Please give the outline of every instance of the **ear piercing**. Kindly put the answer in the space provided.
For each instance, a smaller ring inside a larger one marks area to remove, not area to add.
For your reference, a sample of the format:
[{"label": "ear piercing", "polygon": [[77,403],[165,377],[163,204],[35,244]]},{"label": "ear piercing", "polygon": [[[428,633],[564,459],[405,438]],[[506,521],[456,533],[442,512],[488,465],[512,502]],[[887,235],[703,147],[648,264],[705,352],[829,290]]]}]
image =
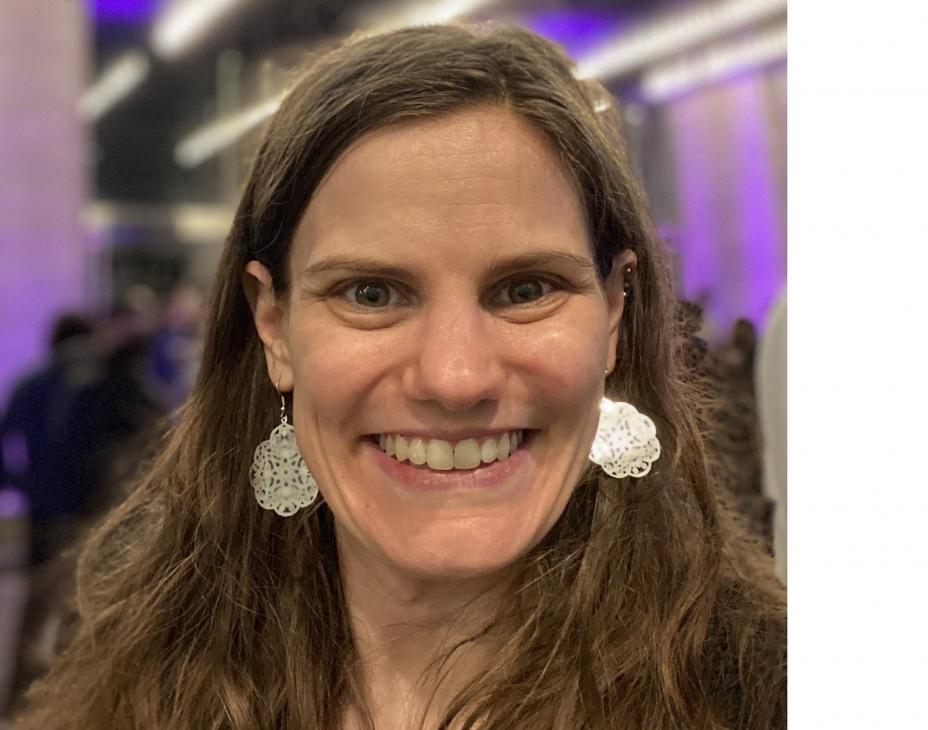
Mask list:
[{"label": "ear piercing", "polygon": [[[623,283],[623,297],[629,297],[631,293],[631,285],[627,279]],[[630,277],[633,271],[631,266],[627,266],[623,272],[626,277]]]}]

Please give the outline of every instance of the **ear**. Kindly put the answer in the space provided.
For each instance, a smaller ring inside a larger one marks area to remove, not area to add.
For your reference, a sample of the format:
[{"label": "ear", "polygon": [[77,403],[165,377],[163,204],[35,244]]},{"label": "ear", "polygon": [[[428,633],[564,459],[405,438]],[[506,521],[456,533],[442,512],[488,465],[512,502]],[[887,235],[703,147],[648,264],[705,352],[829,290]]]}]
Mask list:
[{"label": "ear", "polygon": [[281,393],[292,391],[294,379],[287,338],[288,311],[286,301],[279,300],[274,292],[271,274],[263,264],[253,260],[246,265],[242,280],[244,291],[252,312],[257,332],[263,344],[269,377]]},{"label": "ear", "polygon": [[615,369],[619,328],[624,310],[625,300],[624,290],[626,283],[633,287],[637,265],[637,256],[631,249],[625,249],[614,258],[612,270],[605,284],[605,288],[608,310],[609,336],[607,367],[609,374]]}]

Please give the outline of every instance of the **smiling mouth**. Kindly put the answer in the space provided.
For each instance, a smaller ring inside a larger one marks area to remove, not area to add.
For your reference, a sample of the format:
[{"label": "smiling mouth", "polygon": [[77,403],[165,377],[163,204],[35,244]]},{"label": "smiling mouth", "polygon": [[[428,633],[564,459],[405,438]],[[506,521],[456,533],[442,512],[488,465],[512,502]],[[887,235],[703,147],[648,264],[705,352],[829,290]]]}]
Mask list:
[{"label": "smiling mouth", "polygon": [[394,434],[378,434],[371,437],[372,441],[391,458],[399,462],[430,469],[443,471],[460,470],[471,470],[497,462],[505,462],[517,450],[524,447],[533,432],[525,428],[477,438],[468,438],[455,442]]}]

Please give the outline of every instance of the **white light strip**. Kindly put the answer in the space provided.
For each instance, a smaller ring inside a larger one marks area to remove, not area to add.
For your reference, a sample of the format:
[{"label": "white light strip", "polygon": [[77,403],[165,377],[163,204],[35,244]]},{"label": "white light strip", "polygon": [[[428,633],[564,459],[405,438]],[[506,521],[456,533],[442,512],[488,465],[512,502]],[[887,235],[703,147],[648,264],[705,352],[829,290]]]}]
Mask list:
[{"label": "white light strip", "polygon": [[152,48],[157,55],[166,58],[176,57],[191,47],[211,29],[236,5],[243,0],[175,0],[163,12],[156,21],[152,32],[151,43]]},{"label": "white light strip", "polygon": [[462,17],[490,4],[497,0],[439,0],[432,2],[411,2],[397,9],[368,14],[361,19],[361,24],[371,33],[380,33],[404,27],[438,24]]},{"label": "white light strip", "polygon": [[579,62],[576,75],[581,78],[597,78],[601,80],[623,75],[698,45],[771,18],[786,11],[787,0],[725,0],[711,5],[703,5],[646,24],[630,33],[623,33]]},{"label": "white light strip", "polygon": [[146,55],[140,51],[133,51],[122,56],[108,67],[97,80],[81,97],[78,103],[78,110],[81,117],[88,121],[96,121],[139,86],[149,76],[150,64]]},{"label": "white light strip", "polygon": [[642,97],[648,102],[657,103],[683,92],[717,81],[733,73],[785,59],[787,52],[787,30],[785,24],[744,39],[712,47],[701,53],[649,69],[643,76],[641,82]]},{"label": "white light strip", "polygon": [[95,199],[82,210],[81,218],[84,225],[92,231],[99,232],[124,224],[160,230],[168,223],[172,226],[177,240],[184,243],[213,243],[223,240],[229,229],[234,217],[234,209],[224,205],[192,204],[182,204],[170,206],[120,203]]},{"label": "white light strip", "polygon": [[[277,96],[232,116],[212,123],[182,139],[175,148],[175,160],[180,167],[189,168],[197,166],[231,144],[275,113],[287,93],[282,93]],[[377,33],[405,26],[438,23],[468,14],[496,0],[443,0],[427,4],[419,2],[408,5],[403,9],[388,15],[369,16],[363,21],[370,32]]]},{"label": "white light strip", "polygon": [[282,93],[274,97],[226,118],[213,122],[182,139],[175,147],[175,161],[182,167],[191,169],[232,144],[243,135],[273,115],[279,107],[285,95]]}]

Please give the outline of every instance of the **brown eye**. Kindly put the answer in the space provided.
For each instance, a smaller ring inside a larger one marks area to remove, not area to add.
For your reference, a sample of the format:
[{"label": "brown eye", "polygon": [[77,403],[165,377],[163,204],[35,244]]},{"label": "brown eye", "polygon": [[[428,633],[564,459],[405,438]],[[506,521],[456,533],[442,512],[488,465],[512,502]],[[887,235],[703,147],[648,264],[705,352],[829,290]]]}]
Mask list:
[{"label": "brown eye", "polygon": [[377,308],[386,306],[390,302],[391,296],[390,286],[377,282],[362,282],[353,289],[352,297],[355,303],[365,307]]},{"label": "brown eye", "polygon": [[551,282],[539,279],[518,279],[513,281],[505,288],[505,292],[511,304],[524,304],[531,303],[543,297],[553,289]]}]

